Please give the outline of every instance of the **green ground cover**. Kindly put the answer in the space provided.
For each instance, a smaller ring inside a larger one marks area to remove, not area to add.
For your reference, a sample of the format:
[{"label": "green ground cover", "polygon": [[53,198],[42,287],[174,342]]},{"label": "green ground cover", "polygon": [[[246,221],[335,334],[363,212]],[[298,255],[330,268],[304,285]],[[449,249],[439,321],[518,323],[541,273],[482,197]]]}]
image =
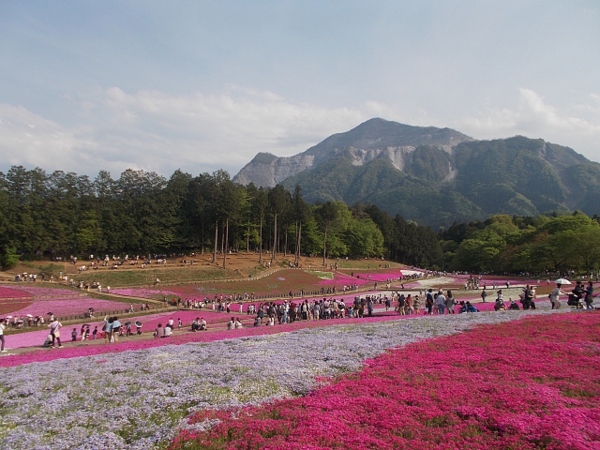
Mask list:
[{"label": "green ground cover", "polygon": [[207,280],[232,279],[241,278],[240,274],[232,270],[225,270],[217,268],[185,267],[187,268],[169,268],[159,269],[149,268],[137,270],[122,269],[97,271],[85,271],[72,277],[77,282],[81,281],[88,282],[97,281],[103,286],[130,286],[153,285],[158,277],[161,284],[170,283],[180,283]]}]

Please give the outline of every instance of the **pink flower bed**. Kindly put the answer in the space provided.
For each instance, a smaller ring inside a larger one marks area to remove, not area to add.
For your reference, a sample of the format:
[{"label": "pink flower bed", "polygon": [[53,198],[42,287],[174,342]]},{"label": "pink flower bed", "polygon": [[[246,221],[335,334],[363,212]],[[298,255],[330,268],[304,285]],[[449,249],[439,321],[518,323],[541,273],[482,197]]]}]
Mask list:
[{"label": "pink flower bed", "polygon": [[160,322],[163,326],[167,323],[169,319],[173,319],[176,326],[180,318],[184,328],[189,329],[193,320],[197,318],[203,318],[209,326],[223,326],[234,316],[239,318],[246,325],[251,322],[253,322],[255,316],[241,316],[238,314],[231,314],[215,312],[205,310],[195,311],[180,311],[164,316],[145,321],[141,319],[143,323],[142,332],[150,332],[154,331]]},{"label": "pink flower bed", "polygon": [[0,299],[11,299],[16,298],[20,299],[25,298],[30,298],[31,296],[30,294],[24,291],[10,288],[2,286],[0,286]]},{"label": "pink flower bed", "polygon": [[[74,290],[62,288],[57,288],[39,287],[24,285],[18,287],[18,291],[23,291],[35,297],[56,296],[54,297],[75,296],[81,294],[81,292]],[[1,286],[0,288],[3,288],[7,286]]]},{"label": "pink flower bed", "polygon": [[367,367],[358,373],[344,376],[306,397],[277,401],[261,406],[229,411],[205,410],[193,416],[189,423],[201,423],[208,419],[219,419],[208,431],[184,430],[171,446],[171,450],[190,448],[232,449],[236,448],[301,449],[449,449],[579,450],[600,449],[600,384],[594,381],[600,379],[600,313],[582,313],[530,318],[498,325],[478,327],[470,332],[421,342],[385,354],[367,363]]},{"label": "pink flower bed", "polygon": [[355,274],[355,279],[358,275],[361,279],[365,279],[369,282],[381,282],[385,283],[387,279],[391,279],[394,281],[398,281],[399,278],[403,278],[403,275],[401,271],[392,271],[394,272],[378,273],[363,273]]},{"label": "pink flower bed", "polygon": [[[33,331],[6,336],[7,343],[7,347],[12,348],[36,347],[42,345],[48,333],[48,324],[47,321],[44,325],[38,328],[34,327],[33,329],[38,331]],[[156,314],[137,317],[124,319],[122,323],[139,320],[146,324],[147,321],[155,321],[157,324],[161,319],[165,322],[174,313],[170,312],[164,312]],[[86,322],[91,326],[92,331],[96,325],[100,330],[104,324],[102,315],[101,320],[97,318],[93,321]],[[62,339],[66,341],[70,336],[70,330],[76,327],[79,337],[79,332],[81,328],[80,324],[63,327],[63,333],[69,332],[68,336]],[[145,331],[154,330],[155,324],[153,328],[146,326],[143,330]]]},{"label": "pink flower bed", "polygon": [[87,313],[88,309],[92,308],[99,313],[103,311],[114,311],[128,309],[129,304],[121,302],[95,299],[84,297],[66,299],[54,298],[50,300],[37,300],[31,305],[12,313],[14,315],[23,317],[29,314],[36,316],[40,316],[47,317],[47,312],[52,312],[55,316],[60,317]]},{"label": "pink flower bed", "polygon": [[325,279],[316,284],[319,286],[334,286],[332,285],[341,286],[345,285],[349,286],[352,285],[356,285],[360,286],[371,282],[367,280],[362,278],[352,277],[336,273],[333,279],[329,280]]},{"label": "pink flower bed", "polygon": [[[384,283],[389,279],[391,279],[393,284],[401,283],[401,281],[405,276],[401,270],[395,270],[382,273],[355,273],[353,277],[335,272],[333,280],[323,280],[318,283],[319,286],[342,285],[350,285],[354,284],[361,286],[365,284],[377,282],[380,283]],[[410,271],[411,274],[416,271]],[[407,279],[407,284],[410,283]]]}]

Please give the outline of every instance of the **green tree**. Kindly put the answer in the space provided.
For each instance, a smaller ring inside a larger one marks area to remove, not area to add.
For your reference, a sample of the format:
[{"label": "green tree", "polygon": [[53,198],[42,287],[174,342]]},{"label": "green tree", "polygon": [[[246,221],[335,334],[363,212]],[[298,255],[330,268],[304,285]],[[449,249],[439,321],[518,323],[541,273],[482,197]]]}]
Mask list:
[{"label": "green tree", "polygon": [[333,222],[337,219],[338,215],[338,210],[332,201],[319,205],[315,211],[318,220],[321,226],[323,234],[323,266],[326,266],[327,252],[327,237],[329,229]]}]

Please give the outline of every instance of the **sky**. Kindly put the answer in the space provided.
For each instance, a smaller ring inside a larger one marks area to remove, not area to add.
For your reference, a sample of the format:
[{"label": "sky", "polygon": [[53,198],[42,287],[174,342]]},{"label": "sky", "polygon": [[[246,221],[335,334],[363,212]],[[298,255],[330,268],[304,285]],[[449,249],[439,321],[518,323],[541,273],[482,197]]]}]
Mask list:
[{"label": "sky", "polygon": [[38,1],[0,0],[0,171],[6,172],[13,165],[94,176],[104,169],[116,178],[126,169],[154,171],[168,178],[177,168],[194,176],[224,168],[233,176],[260,151],[286,157],[298,154],[335,133],[345,132],[374,117],[420,126],[451,127],[476,139],[493,139],[522,135],[568,146],[595,162],[600,160],[600,0],[368,0],[141,1],[83,0]]}]

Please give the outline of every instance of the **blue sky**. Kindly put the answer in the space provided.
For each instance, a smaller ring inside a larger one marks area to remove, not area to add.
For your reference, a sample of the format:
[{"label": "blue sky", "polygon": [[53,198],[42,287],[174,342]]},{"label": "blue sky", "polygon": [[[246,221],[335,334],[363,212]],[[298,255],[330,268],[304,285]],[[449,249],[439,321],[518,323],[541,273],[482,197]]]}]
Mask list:
[{"label": "blue sky", "polygon": [[600,4],[597,0],[441,1],[147,1],[36,1],[0,0],[0,172],[14,165],[69,171],[95,176],[99,170],[109,170],[114,178],[127,168],[155,171],[167,177],[179,168],[194,175],[223,168],[233,175],[260,150],[283,156],[299,153],[334,133],[346,131],[375,116],[413,125],[451,127],[478,139],[502,138],[519,134],[572,147],[594,161],[600,161]]}]

